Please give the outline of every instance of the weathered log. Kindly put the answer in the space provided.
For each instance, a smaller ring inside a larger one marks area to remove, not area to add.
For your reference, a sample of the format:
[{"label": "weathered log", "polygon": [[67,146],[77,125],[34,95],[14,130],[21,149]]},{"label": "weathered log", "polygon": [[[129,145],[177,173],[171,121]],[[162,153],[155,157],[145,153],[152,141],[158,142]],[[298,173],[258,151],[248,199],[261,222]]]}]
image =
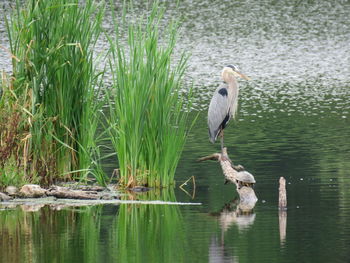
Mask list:
[{"label": "weathered log", "polygon": [[100,196],[98,196],[96,191],[92,191],[72,190],[64,187],[54,186],[48,190],[46,194],[49,196],[53,196],[58,198],[75,199],[100,199]]},{"label": "weathered log", "polygon": [[42,188],[38,185],[34,184],[29,184],[22,186],[19,192],[19,195],[22,197],[27,198],[36,197],[34,198],[41,197],[45,196],[46,192],[46,190]]},{"label": "weathered log", "polygon": [[227,149],[226,147],[222,149],[222,153],[215,153],[211,155],[200,158],[198,161],[215,160],[219,160],[224,176],[227,181],[231,182],[236,185],[236,189],[240,197],[240,202],[242,206],[248,208],[252,209],[257,201],[258,200],[253,189],[251,185],[243,186],[238,182],[239,173],[244,173],[244,169],[241,165],[235,166],[229,157],[227,153]]},{"label": "weathered log", "polygon": [[70,188],[68,189],[74,190],[78,190],[92,192],[101,192],[105,190],[106,188],[101,186],[95,185],[90,185],[74,184],[76,183],[68,184],[70,183],[61,185],[61,187]]}]

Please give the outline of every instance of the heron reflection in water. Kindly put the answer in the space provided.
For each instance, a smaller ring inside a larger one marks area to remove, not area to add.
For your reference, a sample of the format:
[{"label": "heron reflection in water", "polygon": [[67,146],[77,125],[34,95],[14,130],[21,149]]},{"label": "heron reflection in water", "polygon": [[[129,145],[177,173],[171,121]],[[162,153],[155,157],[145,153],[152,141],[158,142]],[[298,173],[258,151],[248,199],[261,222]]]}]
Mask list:
[{"label": "heron reflection in water", "polygon": [[230,119],[235,117],[237,111],[238,103],[238,98],[239,90],[238,83],[236,77],[240,77],[244,79],[249,80],[250,79],[239,71],[237,66],[229,65],[223,68],[221,75],[224,83],[217,88],[211,100],[209,107],[208,113],[208,117],[209,139],[213,144],[216,140],[218,136],[220,136],[221,144],[221,152],[224,146],[224,136],[223,131]]}]

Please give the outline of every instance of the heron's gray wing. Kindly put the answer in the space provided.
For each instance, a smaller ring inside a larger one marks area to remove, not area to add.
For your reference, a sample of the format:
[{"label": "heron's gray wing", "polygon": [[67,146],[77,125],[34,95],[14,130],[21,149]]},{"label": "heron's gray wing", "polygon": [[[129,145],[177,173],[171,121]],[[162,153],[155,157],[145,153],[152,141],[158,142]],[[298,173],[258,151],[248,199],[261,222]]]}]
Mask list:
[{"label": "heron's gray wing", "polygon": [[229,103],[227,86],[225,85],[221,85],[215,91],[210,103],[208,113],[208,119],[209,137],[211,142],[214,142],[216,139],[220,130],[221,125],[225,119],[225,118],[229,118],[229,107],[230,107]]}]

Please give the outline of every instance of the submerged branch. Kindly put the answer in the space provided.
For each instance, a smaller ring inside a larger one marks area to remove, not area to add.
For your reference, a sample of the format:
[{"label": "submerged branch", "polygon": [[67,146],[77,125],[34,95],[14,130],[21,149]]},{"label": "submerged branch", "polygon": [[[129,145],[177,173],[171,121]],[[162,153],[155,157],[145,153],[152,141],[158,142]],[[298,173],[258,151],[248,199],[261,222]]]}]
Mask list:
[{"label": "submerged branch", "polygon": [[[235,166],[229,157],[227,153],[227,149],[226,147],[222,149],[222,153],[215,153],[211,155],[200,158],[198,161],[214,160],[218,160],[220,163],[225,179],[230,182],[236,185],[236,189],[238,194],[239,194],[241,206],[247,209],[252,209],[255,205],[256,201],[258,200],[252,187],[255,181],[251,174],[245,171],[243,167],[239,165]],[[251,176],[254,181],[252,182],[241,182],[241,177]]]}]

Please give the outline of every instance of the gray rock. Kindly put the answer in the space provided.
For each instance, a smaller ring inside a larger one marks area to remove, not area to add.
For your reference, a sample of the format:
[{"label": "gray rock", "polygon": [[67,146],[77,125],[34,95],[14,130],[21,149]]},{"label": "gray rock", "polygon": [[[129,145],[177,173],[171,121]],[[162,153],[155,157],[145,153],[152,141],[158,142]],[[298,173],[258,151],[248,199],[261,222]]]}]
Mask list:
[{"label": "gray rock", "polygon": [[112,200],[115,198],[111,195],[103,195],[102,197],[101,195],[101,200]]},{"label": "gray rock", "polygon": [[119,199],[119,196],[117,194],[113,193],[104,193],[101,197],[102,200],[112,200]]},{"label": "gray rock", "polygon": [[7,201],[13,198],[11,198],[11,197],[1,192],[0,193],[0,201]]},{"label": "gray rock", "polygon": [[13,196],[17,195],[18,191],[18,188],[14,186],[9,186],[5,188],[5,191],[8,195]]},{"label": "gray rock", "polygon": [[32,184],[27,184],[29,185],[24,185],[20,190],[19,192],[22,197],[30,198],[31,197],[41,197],[45,195],[47,190],[46,190],[42,188],[38,185]]}]

